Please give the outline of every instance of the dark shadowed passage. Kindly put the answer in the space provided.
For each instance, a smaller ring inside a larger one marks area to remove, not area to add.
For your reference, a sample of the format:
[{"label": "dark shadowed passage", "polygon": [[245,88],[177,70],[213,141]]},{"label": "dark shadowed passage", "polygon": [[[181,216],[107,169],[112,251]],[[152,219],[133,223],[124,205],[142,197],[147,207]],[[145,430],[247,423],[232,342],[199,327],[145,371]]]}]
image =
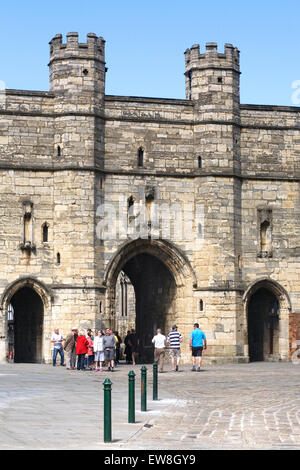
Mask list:
[{"label": "dark shadowed passage", "polygon": [[279,348],[279,303],[275,294],[268,289],[264,288],[259,288],[252,296],[249,302],[248,311],[248,328],[249,350],[249,357],[250,361],[263,361],[271,357],[278,352]]},{"label": "dark shadowed passage", "polygon": [[136,255],[132,258],[123,266],[123,270],[129,278],[134,287],[136,302],[136,331],[140,341],[140,360],[144,362],[153,362],[153,346],[151,341],[157,328],[161,328],[164,334],[171,326],[174,310],[173,302],[174,300],[176,287],[174,278],[165,264],[156,257],[146,253]]},{"label": "dark shadowed passage", "polygon": [[13,308],[13,333],[14,355],[14,362],[33,363],[38,363],[42,362],[42,344],[43,322],[43,303],[41,297],[36,293],[34,289],[27,287],[23,287],[14,294],[11,300],[11,304]]}]

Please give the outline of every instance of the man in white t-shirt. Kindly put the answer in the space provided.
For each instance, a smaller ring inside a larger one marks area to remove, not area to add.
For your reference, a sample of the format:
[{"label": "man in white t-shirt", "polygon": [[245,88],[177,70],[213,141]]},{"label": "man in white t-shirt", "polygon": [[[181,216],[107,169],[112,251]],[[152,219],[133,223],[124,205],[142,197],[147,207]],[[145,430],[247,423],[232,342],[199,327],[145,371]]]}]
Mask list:
[{"label": "man in white t-shirt", "polygon": [[60,334],[58,328],[54,328],[54,333],[51,338],[51,343],[54,343],[53,356],[53,366],[57,365],[56,364],[56,360],[58,352],[60,354],[61,362],[60,366],[64,366],[64,352],[62,344],[63,339],[64,341],[63,335]]},{"label": "man in white t-shirt", "polygon": [[153,337],[152,342],[154,345],[154,361],[158,363],[159,365],[159,372],[163,372],[163,366],[165,354],[166,338],[165,336],[161,334],[161,329],[157,329],[157,334]]}]

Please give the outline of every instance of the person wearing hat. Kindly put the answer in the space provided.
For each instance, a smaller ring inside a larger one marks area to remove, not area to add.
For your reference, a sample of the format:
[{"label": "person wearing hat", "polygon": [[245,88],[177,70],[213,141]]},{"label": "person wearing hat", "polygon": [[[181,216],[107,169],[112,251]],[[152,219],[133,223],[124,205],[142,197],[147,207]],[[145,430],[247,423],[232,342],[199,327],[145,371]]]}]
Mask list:
[{"label": "person wearing hat", "polygon": [[[170,352],[170,356],[172,364],[172,371],[178,371],[181,354],[181,348],[182,336],[178,331],[177,325],[173,325],[172,327],[172,331],[168,334],[167,341],[169,344]],[[175,357],[176,359],[176,367],[175,364]]]},{"label": "person wearing hat", "polygon": [[70,333],[67,335],[64,346],[64,350],[66,351],[66,365],[68,370],[74,370],[76,365],[76,343],[78,335],[78,328],[74,327],[73,327]]}]

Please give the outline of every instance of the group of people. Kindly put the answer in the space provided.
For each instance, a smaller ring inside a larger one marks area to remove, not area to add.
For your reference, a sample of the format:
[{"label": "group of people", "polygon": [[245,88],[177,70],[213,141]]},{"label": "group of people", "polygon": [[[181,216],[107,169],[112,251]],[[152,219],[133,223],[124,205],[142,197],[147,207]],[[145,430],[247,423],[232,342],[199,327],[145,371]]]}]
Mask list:
[{"label": "group of people", "polygon": [[78,331],[78,328],[74,327],[65,339],[57,327],[51,338],[53,345],[53,366],[56,366],[57,356],[60,353],[60,365],[64,367],[64,357],[66,352],[66,368],[69,370],[84,370],[86,369],[98,371],[103,371],[103,366],[104,360],[107,364],[108,370],[113,371],[115,366],[119,363],[120,355],[121,339],[117,332],[113,332],[111,329],[107,328],[104,333],[102,330],[98,330],[94,338],[92,330],[88,330],[86,336],[84,331]]},{"label": "group of people", "polygon": [[[116,365],[118,365],[120,360],[120,351],[122,341],[117,331],[114,332],[108,328],[104,331],[98,330],[94,338],[92,330],[88,330],[86,336],[84,331],[80,331],[76,328],[72,328],[71,333],[65,338],[59,333],[59,329],[56,328],[51,338],[53,345],[53,366],[56,366],[57,356],[60,353],[60,365],[64,367],[64,353],[66,353],[66,366],[68,370],[81,370],[88,369],[102,372],[104,361],[107,365],[107,370],[113,372]],[[164,359],[167,345],[169,346],[170,356],[172,367],[172,371],[178,371],[181,357],[181,344],[183,340],[182,334],[178,330],[177,325],[174,324],[170,332],[167,337],[158,329],[152,340],[154,347],[154,359],[158,364],[158,368],[159,372],[163,372]],[[192,355],[192,371],[200,371],[202,362],[202,353],[207,347],[206,337],[203,331],[199,328],[199,324],[195,323],[194,328],[190,335],[189,345]],[[129,330],[124,340],[125,348],[126,363],[136,365],[136,357],[138,353],[140,342],[134,330]]]},{"label": "group of people", "polygon": [[[159,372],[163,372],[163,368],[166,348],[167,344],[169,345],[170,356],[172,367],[172,371],[178,371],[181,355],[181,345],[183,338],[176,325],[172,325],[172,330],[167,337],[161,333],[161,329],[157,329],[157,334],[153,337],[152,342],[154,345],[154,359],[158,364]],[[189,344],[192,354],[192,371],[196,371],[200,372],[202,361],[202,350],[207,348],[207,344],[206,337],[203,331],[199,329],[199,324],[195,322],[193,331],[191,332]],[[197,366],[195,365],[197,360]]]}]

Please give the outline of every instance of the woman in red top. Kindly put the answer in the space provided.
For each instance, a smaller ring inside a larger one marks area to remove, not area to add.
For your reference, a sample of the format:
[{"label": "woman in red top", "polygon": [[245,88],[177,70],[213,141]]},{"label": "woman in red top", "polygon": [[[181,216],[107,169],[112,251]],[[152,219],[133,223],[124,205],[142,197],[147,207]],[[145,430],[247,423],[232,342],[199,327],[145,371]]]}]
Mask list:
[{"label": "woman in red top", "polygon": [[85,356],[88,351],[88,348],[89,344],[87,339],[85,336],[83,331],[80,331],[77,340],[76,344],[77,364],[77,370],[84,370],[84,362]]}]

